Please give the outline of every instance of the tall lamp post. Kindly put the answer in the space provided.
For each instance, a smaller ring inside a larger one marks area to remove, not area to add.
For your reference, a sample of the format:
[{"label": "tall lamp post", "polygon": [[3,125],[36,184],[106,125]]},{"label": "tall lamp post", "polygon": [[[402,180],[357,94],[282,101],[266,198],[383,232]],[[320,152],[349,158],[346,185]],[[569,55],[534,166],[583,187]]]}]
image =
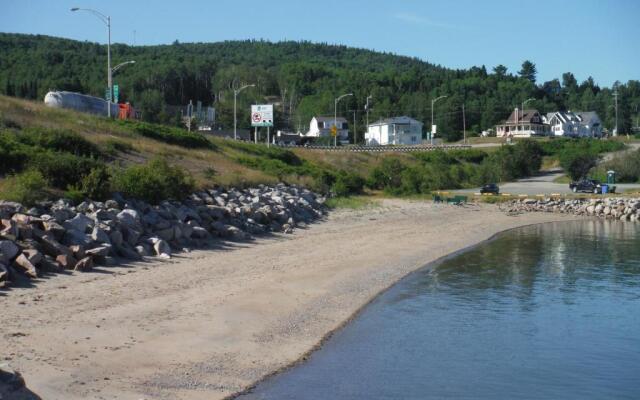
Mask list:
[{"label": "tall lamp post", "polygon": [[251,87],[255,87],[255,84],[251,84],[249,85],[245,85],[238,89],[234,89],[234,140],[237,140],[237,95],[245,89]]},{"label": "tall lamp post", "polygon": [[[337,130],[337,105],[339,101],[343,98],[350,96],[353,96],[353,93],[350,93],[342,95],[335,99],[334,104],[334,126]],[[334,136],[334,147],[337,147],[337,131],[336,132],[336,136]]]},{"label": "tall lamp post", "polygon": [[[531,101],[535,100],[535,98],[529,98],[522,102],[522,108],[521,113],[522,111],[522,117],[524,118],[524,108],[527,103]],[[524,135],[524,120],[522,122],[523,132],[522,132]]]},{"label": "tall lamp post", "polygon": [[434,122],[434,104],[439,100],[448,97],[447,95],[444,95],[431,100],[431,145],[435,144],[434,143],[434,134],[433,130]]},{"label": "tall lamp post", "polygon": [[[366,111],[366,131],[364,132],[368,132],[369,124],[369,100],[372,99],[372,95],[368,95],[366,99],[366,103],[365,107]],[[366,143],[366,138],[365,140],[365,145]],[[366,133],[365,134],[366,136]]]},{"label": "tall lamp post", "polygon": [[112,68],[111,73],[112,71],[112,76],[114,75],[116,71],[126,65],[133,64],[135,64],[135,61],[133,60],[129,61],[127,61],[119,64]]},{"label": "tall lamp post", "polygon": [[108,29],[108,52],[107,69],[108,75],[107,77],[109,94],[108,98],[107,107],[107,113],[108,117],[111,117],[111,101],[113,93],[112,88],[112,73],[113,71],[111,67],[111,53],[110,49],[111,39],[111,31],[110,16],[107,16],[95,10],[91,9],[81,8],[75,7],[70,9],[72,12],[79,11],[86,11],[92,13],[106,25]]}]

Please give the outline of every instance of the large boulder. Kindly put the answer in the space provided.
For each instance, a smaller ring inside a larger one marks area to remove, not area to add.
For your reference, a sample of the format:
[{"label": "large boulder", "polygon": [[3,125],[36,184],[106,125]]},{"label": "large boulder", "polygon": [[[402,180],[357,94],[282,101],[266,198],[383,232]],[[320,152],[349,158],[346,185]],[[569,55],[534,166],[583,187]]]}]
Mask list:
[{"label": "large boulder", "polygon": [[0,262],[3,262],[7,264],[11,262],[18,254],[20,250],[16,244],[12,241],[6,240],[0,240]]},{"label": "large boulder", "polygon": [[63,226],[68,230],[74,229],[80,232],[85,233],[89,233],[95,224],[94,220],[83,214],[79,213],[72,218],[64,222]]},{"label": "large boulder", "polygon": [[27,276],[31,278],[37,278],[37,270],[35,266],[29,260],[24,254],[20,254],[15,260],[13,264],[14,269],[19,270]]},{"label": "large boulder", "polygon": [[104,244],[111,244],[111,241],[109,235],[102,229],[96,226],[97,227],[94,227],[92,232],[91,235],[92,240],[99,243]]}]

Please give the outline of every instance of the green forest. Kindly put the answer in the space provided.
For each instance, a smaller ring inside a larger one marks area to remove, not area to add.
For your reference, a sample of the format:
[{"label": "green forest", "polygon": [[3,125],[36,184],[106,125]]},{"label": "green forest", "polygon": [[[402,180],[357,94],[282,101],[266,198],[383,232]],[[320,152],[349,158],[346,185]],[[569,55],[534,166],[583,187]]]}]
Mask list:
[{"label": "green forest", "polygon": [[[132,102],[147,121],[174,124],[179,120],[175,106],[199,101],[216,108],[218,123],[227,128],[233,125],[233,89],[244,84],[256,84],[238,95],[238,127],[249,128],[249,104],[268,102],[276,104],[276,129],[306,131],[312,115],[333,115],[335,97],[345,93],[355,94],[340,102],[338,113],[351,121],[355,118],[358,137],[362,139],[366,119],[365,104],[367,96],[371,96],[369,121],[392,116],[407,115],[422,121],[426,127],[431,125],[431,98],[447,95],[433,107],[438,131],[449,141],[459,140],[463,133],[463,104],[467,133],[477,134],[504,120],[524,99],[535,98],[526,106],[544,112],[559,110],[596,111],[609,131],[615,126],[614,91],[618,93],[618,124],[620,133],[633,133],[640,117],[640,81],[616,82],[613,88],[599,87],[592,78],[579,83],[570,71],[549,82],[537,82],[535,62],[524,59],[520,71],[510,71],[501,64],[489,70],[484,66],[467,69],[451,69],[414,58],[335,45],[288,41],[276,43],[254,40],[213,43],[174,43],[170,45],[146,46],[112,45],[112,65],[131,60],[137,61],[117,71],[113,79],[120,87],[120,100]],[[0,33],[0,93],[30,99],[42,99],[48,90],[64,90],[105,96],[107,46],[99,44],[38,35]]]}]

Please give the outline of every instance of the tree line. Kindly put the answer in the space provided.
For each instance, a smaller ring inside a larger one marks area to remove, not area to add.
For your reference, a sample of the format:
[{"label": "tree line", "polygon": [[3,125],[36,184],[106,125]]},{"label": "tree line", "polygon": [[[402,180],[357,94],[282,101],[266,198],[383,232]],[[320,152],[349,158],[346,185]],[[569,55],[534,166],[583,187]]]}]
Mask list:
[{"label": "tree line", "polygon": [[[414,58],[337,45],[290,41],[275,43],[256,40],[209,43],[175,43],[168,45],[146,46],[111,45],[113,65],[133,59],[136,63],[118,70],[113,81],[120,85],[120,101],[129,101],[141,110],[146,121],[176,124],[179,120],[179,110],[175,106],[185,106],[190,100],[215,107],[219,124],[226,128],[233,127],[233,90],[243,84],[256,84],[238,95],[238,127],[249,128],[249,105],[266,102],[276,103],[276,128],[306,131],[312,115],[333,115],[334,98],[345,93],[355,94],[340,101],[338,113],[352,122],[354,118],[360,139],[365,129],[366,115],[364,107],[367,96],[372,96],[368,120],[404,115],[416,118],[427,126],[431,126],[431,100],[438,96],[447,95],[434,106],[435,122],[446,140],[459,140],[463,133],[462,105],[464,104],[467,133],[477,134],[504,120],[524,99],[535,98],[527,105],[543,113],[558,110],[597,111],[606,129],[613,130],[615,123],[614,91],[618,93],[618,125],[620,133],[630,133],[638,124],[640,100],[640,81],[616,82],[612,88],[598,86],[591,77],[579,83],[571,72],[564,73],[561,78],[537,83],[536,66],[532,61],[524,60],[521,70],[511,72],[501,64],[488,71],[484,65],[467,69],[450,69]],[[48,90],[68,90],[103,97],[106,89],[106,45],[38,35],[0,33],[0,92],[7,95],[40,100]]]}]

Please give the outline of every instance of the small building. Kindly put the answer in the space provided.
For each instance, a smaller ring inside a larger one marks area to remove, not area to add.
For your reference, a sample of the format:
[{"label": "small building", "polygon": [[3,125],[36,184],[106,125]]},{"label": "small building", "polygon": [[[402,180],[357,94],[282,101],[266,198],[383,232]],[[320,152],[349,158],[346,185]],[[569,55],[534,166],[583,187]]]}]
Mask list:
[{"label": "small building", "polygon": [[422,137],[423,123],[406,116],[383,119],[376,122],[369,124],[365,137],[365,143],[370,146],[381,145],[416,145],[422,143]]},{"label": "small building", "polygon": [[549,125],[545,123],[541,114],[536,109],[522,110],[515,108],[507,120],[496,126],[496,137],[521,137],[544,136],[550,133]]},{"label": "small building", "polygon": [[550,125],[551,134],[555,136],[582,137],[602,137],[602,129],[601,122],[596,112],[583,112],[557,111],[559,112],[548,113],[545,118],[546,122]]},{"label": "small building", "polygon": [[337,130],[337,138],[341,141],[348,141],[349,137],[348,124],[346,119],[342,117],[338,117],[334,121],[334,117],[314,117],[311,119],[309,131],[304,135],[311,138],[331,137],[330,129],[335,123]]}]

